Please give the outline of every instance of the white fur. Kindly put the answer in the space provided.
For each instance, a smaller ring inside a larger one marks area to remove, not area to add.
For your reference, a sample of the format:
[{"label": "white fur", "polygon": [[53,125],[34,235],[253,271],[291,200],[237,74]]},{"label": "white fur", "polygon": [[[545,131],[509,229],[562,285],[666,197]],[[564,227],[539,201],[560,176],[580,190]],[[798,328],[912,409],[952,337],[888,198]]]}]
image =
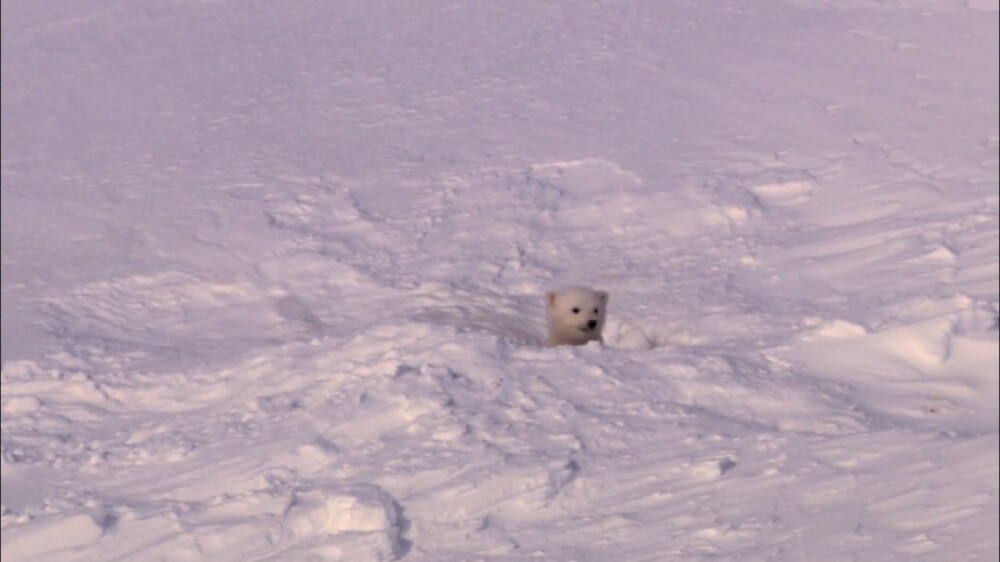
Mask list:
[{"label": "white fur", "polygon": [[583,345],[591,341],[597,341],[603,343],[602,332],[604,326],[609,296],[607,292],[583,287],[574,287],[547,293],[546,297],[549,326],[549,336],[544,345],[551,347],[562,345]]}]

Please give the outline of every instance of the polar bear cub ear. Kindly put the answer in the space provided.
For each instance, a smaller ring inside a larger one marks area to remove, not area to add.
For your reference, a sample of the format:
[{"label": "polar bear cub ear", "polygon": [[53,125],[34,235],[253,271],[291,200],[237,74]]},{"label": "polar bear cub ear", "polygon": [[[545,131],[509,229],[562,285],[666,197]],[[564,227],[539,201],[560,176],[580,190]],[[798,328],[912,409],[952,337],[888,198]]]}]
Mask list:
[{"label": "polar bear cub ear", "polygon": [[609,300],[609,293],[605,291],[595,291],[596,294],[601,301],[602,303],[606,304]]},{"label": "polar bear cub ear", "polygon": [[556,291],[549,291],[546,295],[547,308],[551,309],[555,306],[557,295]]}]

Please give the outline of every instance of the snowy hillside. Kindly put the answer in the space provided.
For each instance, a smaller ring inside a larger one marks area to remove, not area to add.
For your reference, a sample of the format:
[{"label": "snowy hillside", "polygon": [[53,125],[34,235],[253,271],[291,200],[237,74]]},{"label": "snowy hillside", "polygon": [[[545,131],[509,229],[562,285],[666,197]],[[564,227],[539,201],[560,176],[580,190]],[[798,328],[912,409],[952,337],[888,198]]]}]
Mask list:
[{"label": "snowy hillside", "polygon": [[[1000,550],[999,300],[1000,238],[1000,33],[997,0],[552,1],[3,1],[2,19],[2,559],[11,561],[298,560],[518,561],[797,560],[996,560]],[[604,346],[544,348],[544,294],[551,287],[592,285],[611,293]]]}]

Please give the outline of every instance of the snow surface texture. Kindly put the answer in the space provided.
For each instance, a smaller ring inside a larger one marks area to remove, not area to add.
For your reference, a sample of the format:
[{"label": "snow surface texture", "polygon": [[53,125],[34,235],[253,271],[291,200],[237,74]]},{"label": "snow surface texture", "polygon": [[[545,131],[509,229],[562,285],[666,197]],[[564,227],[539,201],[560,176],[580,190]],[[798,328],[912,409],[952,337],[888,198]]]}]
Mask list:
[{"label": "snow surface texture", "polygon": [[[854,0],[751,2],[413,2],[3,1],[2,8],[2,551],[3,562],[59,560],[995,560],[998,553],[998,1]],[[583,283],[611,291],[605,346],[542,349],[545,289]]]}]

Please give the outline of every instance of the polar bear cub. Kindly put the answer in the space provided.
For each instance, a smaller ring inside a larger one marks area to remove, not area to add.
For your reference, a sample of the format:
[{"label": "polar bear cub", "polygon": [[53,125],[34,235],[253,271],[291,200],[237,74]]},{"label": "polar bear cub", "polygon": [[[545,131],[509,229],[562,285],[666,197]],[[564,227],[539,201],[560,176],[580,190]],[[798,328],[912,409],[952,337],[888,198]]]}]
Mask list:
[{"label": "polar bear cub", "polygon": [[550,347],[562,345],[583,345],[591,341],[597,341],[603,343],[602,332],[605,323],[606,311],[609,296],[607,292],[583,287],[572,287],[556,291],[548,292],[546,296],[549,327],[549,335],[545,345]]}]

